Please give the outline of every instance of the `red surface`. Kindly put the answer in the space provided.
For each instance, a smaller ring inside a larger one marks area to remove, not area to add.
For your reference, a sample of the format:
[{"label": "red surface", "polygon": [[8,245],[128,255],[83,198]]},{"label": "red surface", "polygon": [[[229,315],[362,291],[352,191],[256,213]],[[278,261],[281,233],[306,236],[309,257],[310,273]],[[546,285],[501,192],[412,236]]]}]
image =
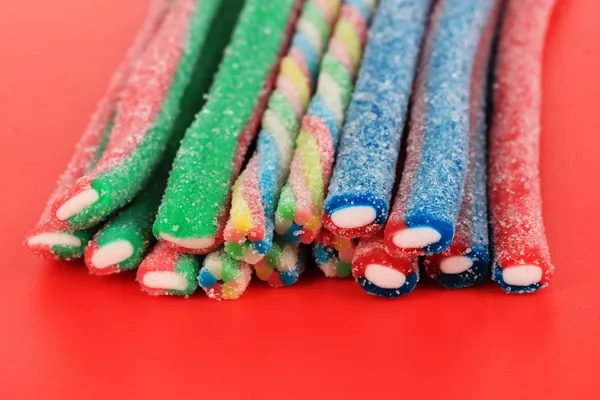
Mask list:
[{"label": "red surface", "polygon": [[554,15],[545,56],[542,167],[545,220],[556,273],[550,288],[529,296],[511,296],[492,285],[450,293],[424,281],[408,297],[393,301],[369,297],[352,281],[327,280],[314,274],[290,288],[270,289],[256,280],[238,302],[218,303],[199,295],[189,299],[150,297],[140,291],[132,273],[108,278],[89,276],[83,265],[44,261],[28,254],[19,242],[36,222],[58,174],[63,171],[75,143],[145,13],[145,1],[91,0],[22,0],[0,4],[0,235],[0,399],[55,398],[166,398],[170,395],[212,398],[335,398],[427,396],[498,398],[598,398],[597,374],[600,369],[600,282],[597,261],[599,211],[600,89],[600,1],[561,1]]}]

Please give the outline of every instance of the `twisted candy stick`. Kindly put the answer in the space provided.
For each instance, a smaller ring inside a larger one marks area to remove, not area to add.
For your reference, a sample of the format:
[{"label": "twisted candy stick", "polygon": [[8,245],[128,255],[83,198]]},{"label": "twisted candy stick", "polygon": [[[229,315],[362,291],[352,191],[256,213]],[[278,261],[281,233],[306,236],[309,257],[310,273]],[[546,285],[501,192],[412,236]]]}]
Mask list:
[{"label": "twisted candy stick", "polygon": [[222,248],[207,255],[198,277],[199,283],[209,297],[216,300],[233,300],[239,298],[244,292],[250,283],[252,275],[252,267],[248,264],[242,261],[238,261],[229,256]]},{"label": "twisted candy stick", "polygon": [[[216,17],[222,2],[218,0],[177,0],[167,18],[137,64],[124,92],[111,136],[104,153],[93,170],[81,177],[73,187],[55,201],[52,207],[53,222],[62,229],[87,228],[108,217],[111,213],[128,203],[145,185],[158,164],[169,141],[176,140],[174,125],[180,110],[181,99],[190,82],[203,49],[212,23]],[[211,63],[218,62],[218,58],[207,60]]]},{"label": "twisted candy stick", "polygon": [[352,275],[352,262],[356,248],[357,243],[357,239],[351,239],[338,236],[330,232],[326,229],[322,229],[312,245],[312,250],[313,256],[318,266],[327,277],[337,277],[344,278]]},{"label": "twisted candy stick", "polygon": [[470,91],[469,140],[469,161],[463,199],[454,238],[450,247],[440,254],[428,255],[424,258],[423,263],[428,276],[448,288],[459,288],[468,287],[482,282],[489,269],[489,242],[487,205],[486,140],[487,135],[486,114],[488,87],[488,72],[491,44],[497,25],[500,3],[497,2],[480,41],[474,65]]},{"label": "twisted candy stick", "polygon": [[205,254],[219,247],[223,240],[223,232],[228,215],[231,187],[242,165],[246,151],[255,135],[278,69],[279,59],[287,48],[302,0],[248,0],[241,15],[226,55],[215,78],[206,104],[186,133],[176,158],[166,191],[153,229],[156,237],[188,252]]},{"label": "twisted candy stick", "polygon": [[551,261],[543,223],[539,174],[541,87],[542,56],[545,36],[555,0],[519,0],[509,2],[500,38],[494,105],[494,115],[490,139],[489,195],[494,257],[492,269],[492,277],[506,292],[521,293],[533,292],[546,286],[553,274],[554,268]]},{"label": "twisted candy stick", "polygon": [[367,293],[383,297],[393,298],[407,294],[413,291],[419,279],[418,256],[404,255],[393,256],[387,250],[382,233],[373,237],[361,239],[356,250],[352,265],[352,272],[355,279]]},{"label": "twisted candy stick", "polygon": [[107,142],[112,130],[118,104],[136,63],[162,23],[168,11],[171,0],[153,0],[144,21],[124,59],[113,75],[106,93],[99,103],[86,129],[76,146],[75,152],[65,171],[60,178],[37,225],[28,236],[25,244],[31,251],[40,256],[69,259],[81,257],[88,242],[92,237],[94,230],[56,229],[52,223],[51,212],[52,204],[76,183],[77,179],[93,168],[105,150]]},{"label": "twisted candy stick", "polygon": [[293,144],[298,132],[300,119],[304,114],[313,90],[313,81],[317,71],[323,51],[329,40],[330,33],[339,11],[341,0],[309,0],[303,7],[288,55],[282,60],[275,90],[271,96],[262,120],[262,129],[259,133],[256,150],[245,169],[238,178],[232,189],[232,203],[229,220],[225,229],[226,248],[232,254],[242,254],[240,259],[254,264],[270,251],[273,238],[275,203],[289,170],[289,165],[293,152]]},{"label": "twisted candy stick", "polygon": [[415,93],[407,142],[407,156],[398,192],[385,229],[385,239],[389,248],[417,254],[442,252],[451,245],[462,202],[468,162],[470,89],[473,68],[479,43],[488,20],[493,17],[492,11],[495,0],[466,1],[462,0],[442,0],[436,4],[421,60],[421,65],[415,86]]},{"label": "twisted candy stick", "polygon": [[300,132],[296,140],[296,149],[293,157],[287,182],[282,190],[275,217],[276,231],[291,243],[296,244],[300,242],[308,244],[314,240],[320,230],[323,201],[331,173],[334,155],[347,106],[348,106],[353,88],[354,79],[362,57],[362,52],[366,39],[366,32],[377,0],[353,0],[342,7],[340,18],[336,24],[327,53],[324,57],[318,80],[317,92],[311,101],[307,114],[302,121]]},{"label": "twisted candy stick", "polygon": [[395,174],[410,96],[422,41],[431,6],[431,0],[382,0],[374,18],[360,71],[341,138],[340,147],[324,207],[323,224],[331,232],[346,237],[360,237],[372,235],[382,227],[386,220],[395,179]]},{"label": "twisted candy stick", "polygon": [[183,253],[163,242],[159,242],[153,248],[140,265],[137,271],[136,279],[143,291],[155,296],[162,295],[171,295],[188,296],[194,293],[198,285],[197,279],[202,259],[201,257]]},{"label": "twisted candy stick", "polygon": [[306,262],[308,257],[308,247],[304,246],[299,247],[285,242],[281,240],[276,240],[273,244],[272,249],[267,255],[254,266],[258,278],[267,282],[271,287],[275,287],[289,286],[295,284],[305,269]]}]

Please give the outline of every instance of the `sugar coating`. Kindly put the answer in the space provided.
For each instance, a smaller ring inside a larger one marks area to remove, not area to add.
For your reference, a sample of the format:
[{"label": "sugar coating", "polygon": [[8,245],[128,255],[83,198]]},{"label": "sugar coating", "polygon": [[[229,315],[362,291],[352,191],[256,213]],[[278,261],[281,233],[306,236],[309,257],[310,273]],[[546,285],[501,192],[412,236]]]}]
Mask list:
[{"label": "sugar coating", "polygon": [[312,254],[318,266],[326,277],[335,277],[344,278],[352,275],[352,261],[358,240],[346,238],[332,234],[326,229],[322,229],[312,245]]},{"label": "sugar coating", "polygon": [[249,264],[242,261],[238,261],[231,257],[222,248],[207,255],[204,261],[198,277],[199,284],[204,290],[209,298],[217,300],[234,300],[239,298],[244,292],[250,283],[252,275],[252,268]]},{"label": "sugar coating", "polygon": [[[419,278],[418,257],[413,255],[406,254],[394,256],[389,253],[382,234],[380,233],[372,237],[368,237],[360,239],[352,263],[352,273],[355,279],[363,289],[368,294],[389,298],[395,298],[412,292],[416,286]],[[369,278],[369,271],[372,267],[379,278],[378,284]],[[398,287],[391,287],[388,283],[399,281],[403,283]],[[395,274],[390,271],[386,274],[382,273],[381,268],[388,268],[396,272]],[[390,279],[393,282],[381,282],[386,278]],[[398,279],[398,276],[402,277],[405,279]]]},{"label": "sugar coating", "polygon": [[[158,242],[144,259],[137,271],[136,280],[140,285],[142,290],[151,295],[157,296],[162,295],[171,295],[188,296],[194,293],[198,285],[198,273],[202,262],[202,258],[198,256],[183,253],[164,242]],[[186,288],[173,289],[170,287],[157,287],[157,285],[147,286],[144,279],[147,274],[153,274],[155,277],[161,274],[166,277],[165,281],[186,282]]]},{"label": "sugar coating", "polygon": [[[489,158],[489,194],[493,249],[492,278],[508,293],[526,293],[536,291],[548,285],[554,271],[545,234],[542,211],[539,169],[541,118],[541,82],[542,60],[545,36],[555,1],[547,0],[509,1],[500,37],[495,82],[493,123],[491,128]],[[534,266],[541,269],[540,279],[525,285],[510,284],[502,273],[510,268],[510,281],[515,281],[519,272],[528,274],[528,268],[512,269],[518,266]]]},{"label": "sugar coating", "polygon": [[275,205],[288,172],[301,117],[305,112],[314,87],[314,79],[319,67],[322,54],[328,41],[339,11],[341,0],[317,1],[312,0],[305,3],[297,23],[291,47],[286,56],[281,61],[275,89],[270,98],[262,120],[262,127],[257,140],[257,147],[246,168],[237,179],[232,190],[232,204],[229,218],[224,235],[227,242],[238,244],[225,247],[235,249],[246,244],[244,252],[234,251],[230,252],[231,256],[253,264],[270,251],[273,238]]},{"label": "sugar coating", "polygon": [[[324,207],[324,227],[337,234],[348,237],[359,237],[371,234],[380,229],[387,219],[402,135],[420,48],[432,1],[414,0],[383,0],[380,4],[371,29],[363,60],[341,138],[340,147]],[[353,218],[350,210],[345,219],[357,219],[362,211],[374,210],[374,220],[357,227],[344,226],[331,217],[336,213],[343,213],[350,206],[356,211]]]},{"label": "sugar coating", "polygon": [[280,238],[276,238],[273,244],[271,251],[262,259],[254,265],[257,277],[266,282],[272,287],[276,287],[289,286],[297,282],[300,276],[304,271],[308,256],[309,248],[306,246],[297,246],[287,243]]},{"label": "sugar coating", "polygon": [[484,0],[473,2],[458,0],[447,0],[436,3],[427,37],[415,86],[414,100],[411,111],[410,129],[407,141],[407,156],[397,195],[385,229],[385,238],[390,248],[395,248],[394,238],[397,233],[408,228],[423,227],[433,228],[439,233],[440,239],[421,248],[403,249],[418,254],[438,253],[449,247],[453,238],[462,200],[468,162],[469,136],[470,91],[474,62],[484,28],[491,15],[494,0]]},{"label": "sugar coating", "polygon": [[469,125],[469,160],[463,198],[454,238],[450,247],[439,254],[425,256],[423,263],[428,276],[447,288],[462,288],[481,283],[488,272],[490,263],[487,191],[487,138],[488,132],[486,120],[488,77],[492,42],[497,26],[500,2],[496,2],[494,8],[485,28],[476,54],[471,83]]},{"label": "sugar coating", "polygon": [[[112,133],[105,152],[93,170],[87,173],[63,196],[53,204],[54,223],[63,228],[83,228],[92,226],[105,219],[117,209],[128,203],[145,186],[161,159],[169,141],[178,141],[182,133],[174,129],[180,112],[181,101],[188,87],[205,44],[214,45],[206,41],[213,19],[217,16],[221,2],[217,0],[179,0],[173,6],[165,21],[136,65],[124,90]],[[93,188],[99,195],[99,200],[64,221],[57,218],[56,213],[65,202],[79,193]],[[202,62],[217,63],[208,57]],[[202,83],[195,80],[194,85]]]},{"label": "sugar coating", "polygon": [[290,174],[281,192],[275,217],[275,229],[285,240],[295,244],[301,242],[309,245],[317,236],[322,226],[321,216],[326,189],[329,182],[340,131],[353,88],[356,72],[359,67],[366,38],[366,33],[375,5],[373,1],[353,0],[344,4],[322,63],[317,83],[316,93],[311,100],[308,110],[302,121],[300,131],[296,140],[296,147],[290,168]]},{"label": "sugar coating", "polygon": [[[249,0],[245,4],[222,63],[209,93],[207,102],[186,133],[176,158],[154,228],[154,234],[160,238],[164,234],[179,240],[179,246],[190,252],[206,253],[218,247],[223,242],[223,231],[227,217],[231,187],[241,167],[247,148],[257,132],[258,126],[276,74],[279,56],[285,48],[295,22],[299,1],[289,0]],[[185,240],[212,238],[210,247],[192,249],[181,245]]]},{"label": "sugar coating", "polygon": [[[70,259],[83,257],[84,248],[96,230],[86,230],[80,231],[69,229],[56,229],[52,223],[51,209],[55,200],[64,195],[77,181],[81,176],[94,167],[104,151],[111,132],[118,104],[136,63],[163,22],[170,5],[170,0],[153,0],[143,23],[139,30],[124,59],[113,74],[106,92],[99,102],[91,119],[76,146],[75,151],[64,172],[60,177],[34,230],[29,235],[25,244],[31,251],[40,256],[53,258]],[[80,238],[80,246],[50,246],[31,239],[41,234],[65,233]]]}]

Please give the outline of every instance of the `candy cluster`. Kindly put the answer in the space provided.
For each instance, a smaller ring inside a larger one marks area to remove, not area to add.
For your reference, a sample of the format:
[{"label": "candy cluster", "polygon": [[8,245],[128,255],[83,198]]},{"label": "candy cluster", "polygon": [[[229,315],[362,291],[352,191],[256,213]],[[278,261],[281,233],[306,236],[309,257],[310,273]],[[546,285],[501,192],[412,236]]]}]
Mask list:
[{"label": "candy cluster", "polygon": [[253,274],[273,288],[294,285],[314,260],[326,277],[352,277],[369,294],[393,298],[412,292],[419,281],[419,269],[445,288],[463,288],[482,283],[488,274],[508,293],[527,293],[546,287],[553,273],[541,212],[539,153],[541,94],[540,75],[544,37],[555,0],[154,0],[144,23],[82,137],[39,222],[25,243],[37,255],[68,260],[82,257],[91,274],[106,275],[137,269],[137,282],[148,294],[190,296],[200,286],[210,299],[223,300],[239,299],[249,285]]}]

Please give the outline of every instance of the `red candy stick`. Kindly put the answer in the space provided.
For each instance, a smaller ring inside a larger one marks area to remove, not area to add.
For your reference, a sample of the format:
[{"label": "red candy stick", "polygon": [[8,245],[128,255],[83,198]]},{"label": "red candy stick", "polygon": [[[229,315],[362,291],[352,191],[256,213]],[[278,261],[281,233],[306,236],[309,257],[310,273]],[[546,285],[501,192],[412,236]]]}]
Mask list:
[{"label": "red candy stick", "polygon": [[494,251],[493,279],[506,291],[520,293],[533,292],[547,285],[554,271],[549,252],[542,215],[539,171],[541,91],[542,56],[546,31],[555,0],[511,0],[507,8],[504,25],[501,32],[496,78],[493,122],[490,139],[489,194]]}]

